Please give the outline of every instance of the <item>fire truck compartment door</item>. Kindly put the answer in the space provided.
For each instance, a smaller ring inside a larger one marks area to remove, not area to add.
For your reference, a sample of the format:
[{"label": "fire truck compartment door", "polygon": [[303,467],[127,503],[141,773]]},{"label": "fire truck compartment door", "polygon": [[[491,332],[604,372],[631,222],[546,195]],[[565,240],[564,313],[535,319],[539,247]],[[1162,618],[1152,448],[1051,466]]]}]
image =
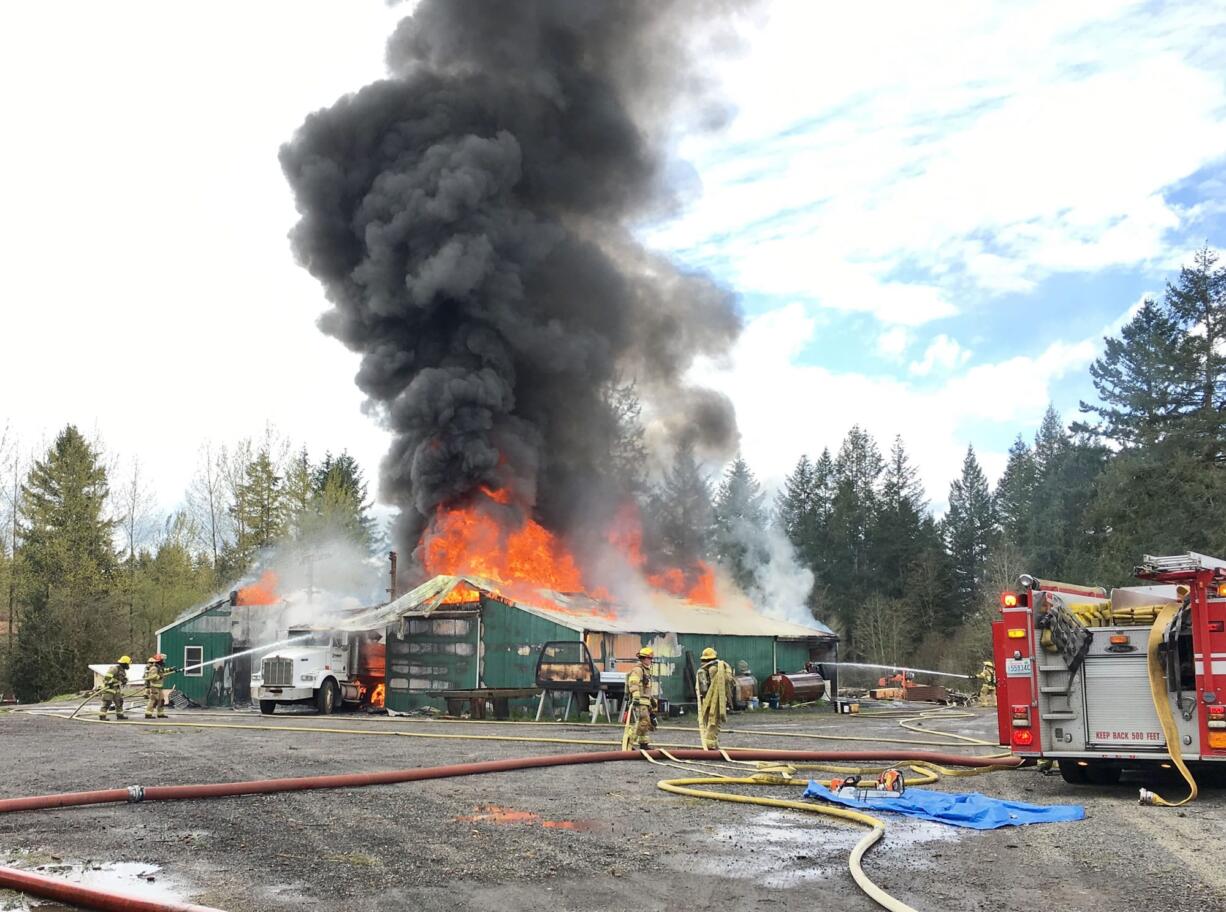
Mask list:
[{"label": "fire truck compartment door", "polygon": [[1150,692],[1145,655],[1131,656],[1088,656],[1084,664],[1084,691],[1087,746],[1103,748],[1127,748],[1131,750],[1164,749],[1165,741]]}]

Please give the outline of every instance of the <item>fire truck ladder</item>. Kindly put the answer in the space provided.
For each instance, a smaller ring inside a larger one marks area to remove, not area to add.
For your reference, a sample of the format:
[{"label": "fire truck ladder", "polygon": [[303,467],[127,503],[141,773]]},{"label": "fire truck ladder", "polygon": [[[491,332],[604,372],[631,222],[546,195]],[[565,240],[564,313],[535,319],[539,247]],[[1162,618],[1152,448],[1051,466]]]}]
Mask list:
[{"label": "fire truck ladder", "polygon": [[1043,720],[1054,721],[1069,720],[1077,717],[1071,705],[1071,690],[1091,645],[1092,635],[1069,610],[1065,608],[1062,600],[1056,597],[1047,612],[1039,616],[1036,626],[1050,630],[1052,642],[1064,658],[1064,667],[1038,666],[1040,673],[1053,674],[1066,671],[1066,677],[1063,684],[1040,684],[1041,693],[1064,698],[1067,704],[1063,707],[1052,705],[1042,716]]},{"label": "fire truck ladder", "polygon": [[1186,552],[1178,555],[1162,556],[1144,555],[1140,569],[1152,574],[1183,572],[1206,569],[1213,570],[1226,570],[1226,561],[1194,552]]}]

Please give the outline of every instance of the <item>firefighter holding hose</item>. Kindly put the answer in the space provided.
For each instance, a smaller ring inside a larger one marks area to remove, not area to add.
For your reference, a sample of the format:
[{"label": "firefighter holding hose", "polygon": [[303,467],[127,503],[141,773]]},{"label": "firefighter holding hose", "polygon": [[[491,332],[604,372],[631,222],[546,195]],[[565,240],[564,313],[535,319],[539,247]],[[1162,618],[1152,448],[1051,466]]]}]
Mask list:
[{"label": "firefighter holding hose", "polygon": [[701,654],[701,665],[696,675],[696,690],[699,700],[699,714],[700,734],[704,749],[719,750],[719,734],[721,725],[726,719],[733,695],[733,672],[727,662],[719,659],[714,647],[706,647]]},{"label": "firefighter holding hose", "polygon": [[164,689],[166,680],[176,669],[166,669],[165,664],[166,656],[161,652],[149,657],[144,676],[146,703],[145,718],[166,718]]},{"label": "firefighter holding hose", "polygon": [[656,702],[652,692],[651,666],[654,655],[653,649],[648,646],[640,649],[637,654],[638,664],[628,673],[625,682],[627,705],[627,721],[623,739],[623,749],[650,749],[650,732],[655,728],[654,713]]},{"label": "firefighter holding hose", "polygon": [[982,682],[978,698],[979,705],[986,707],[996,705],[996,690],[997,684],[995,668],[993,661],[983,661],[981,671],[975,676]]},{"label": "firefighter holding hose", "polygon": [[107,721],[109,709],[114,706],[117,720],[127,719],[123,712],[123,690],[127,683],[127,672],[131,663],[131,658],[126,655],[120,657],[117,663],[108,670],[104,677],[101,692],[102,701],[99,713],[100,720]]}]

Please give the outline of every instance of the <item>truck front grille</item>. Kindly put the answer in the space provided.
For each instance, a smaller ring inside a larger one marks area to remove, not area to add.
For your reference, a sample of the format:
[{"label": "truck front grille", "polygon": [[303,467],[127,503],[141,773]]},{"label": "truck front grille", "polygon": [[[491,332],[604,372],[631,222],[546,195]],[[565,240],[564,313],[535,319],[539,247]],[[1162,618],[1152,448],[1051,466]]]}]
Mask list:
[{"label": "truck front grille", "polygon": [[266,687],[285,687],[292,686],[293,680],[293,660],[289,658],[271,657],[263,660],[262,667],[262,684]]}]

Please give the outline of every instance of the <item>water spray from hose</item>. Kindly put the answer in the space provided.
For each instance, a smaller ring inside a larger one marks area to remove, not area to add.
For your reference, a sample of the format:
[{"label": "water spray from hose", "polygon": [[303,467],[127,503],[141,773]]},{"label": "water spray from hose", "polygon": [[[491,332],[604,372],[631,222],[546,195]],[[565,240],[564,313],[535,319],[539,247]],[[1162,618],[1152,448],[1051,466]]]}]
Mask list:
[{"label": "water spray from hose", "polygon": [[831,665],[841,667],[846,667],[872,669],[881,669],[906,673],[910,672],[963,679],[971,679],[969,675],[916,668],[906,666],[851,662],[822,662],[821,665]]},{"label": "water spray from hose", "polygon": [[241,652],[229,654],[224,656],[181,669],[177,673],[184,674],[214,665],[222,664],[253,653],[265,651],[304,640],[310,638],[311,634],[304,634],[272,643],[250,648]]}]

